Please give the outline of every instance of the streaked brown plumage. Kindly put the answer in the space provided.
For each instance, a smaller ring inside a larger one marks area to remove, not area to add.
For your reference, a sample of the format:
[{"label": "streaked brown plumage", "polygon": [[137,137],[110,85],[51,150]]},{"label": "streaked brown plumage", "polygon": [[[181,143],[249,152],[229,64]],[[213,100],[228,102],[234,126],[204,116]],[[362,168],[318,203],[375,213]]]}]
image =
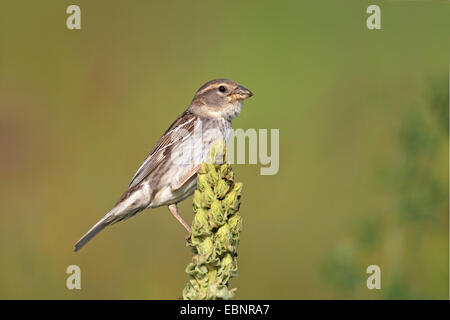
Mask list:
[{"label": "streaked brown plumage", "polygon": [[189,196],[194,192],[197,182],[197,173],[200,168],[200,164],[204,161],[212,143],[220,138],[227,143],[232,131],[231,123],[232,119],[240,114],[243,100],[253,95],[249,90],[230,80],[218,79],[207,83],[200,88],[195,95],[188,109],[177,118],[163,135],[144,161],[132,179],[128,188],[113,208],[75,244],[75,251],[77,251],[104,228],[119,221],[127,219],[145,209],[168,205],[170,212],[190,231],[189,227],[178,214],[176,204]]}]

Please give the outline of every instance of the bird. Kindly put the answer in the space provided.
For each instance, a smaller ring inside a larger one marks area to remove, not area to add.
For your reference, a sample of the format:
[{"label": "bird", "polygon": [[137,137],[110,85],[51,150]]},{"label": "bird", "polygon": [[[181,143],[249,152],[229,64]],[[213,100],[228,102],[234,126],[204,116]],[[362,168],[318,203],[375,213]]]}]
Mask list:
[{"label": "bird", "polygon": [[212,144],[219,139],[227,143],[232,133],[232,120],[241,113],[243,100],[253,96],[251,91],[229,79],[216,79],[206,83],[198,89],[187,109],[181,113],[165,132],[147,156],[133,177],[128,187],[118,201],[107,214],[96,223],[74,246],[75,253],[106,227],[131,217],[144,210],[167,205],[170,212],[183,226],[190,233],[191,229],[178,212],[177,204],[193,194],[197,186],[197,174],[201,168],[201,163],[205,161]]}]

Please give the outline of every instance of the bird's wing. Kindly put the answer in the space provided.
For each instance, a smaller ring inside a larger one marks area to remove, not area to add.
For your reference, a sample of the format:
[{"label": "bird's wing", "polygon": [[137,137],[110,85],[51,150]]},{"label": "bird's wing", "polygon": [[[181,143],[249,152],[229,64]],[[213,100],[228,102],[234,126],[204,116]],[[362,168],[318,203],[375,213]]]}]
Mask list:
[{"label": "bird's wing", "polygon": [[160,139],[156,145],[149,154],[130,182],[129,188],[132,188],[140,183],[162,162],[170,156],[170,152],[180,143],[193,134],[196,117],[191,112],[186,111],[178,117]]},{"label": "bird's wing", "polygon": [[183,179],[183,180],[173,187],[172,190],[173,191],[180,189],[185,183],[200,171],[201,167],[201,165],[194,165]]}]

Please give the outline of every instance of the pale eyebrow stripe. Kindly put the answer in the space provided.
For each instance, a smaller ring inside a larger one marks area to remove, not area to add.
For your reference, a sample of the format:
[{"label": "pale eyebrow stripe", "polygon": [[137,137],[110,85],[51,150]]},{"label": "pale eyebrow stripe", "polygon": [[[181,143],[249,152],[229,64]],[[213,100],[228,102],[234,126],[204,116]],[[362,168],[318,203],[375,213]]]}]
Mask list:
[{"label": "pale eyebrow stripe", "polygon": [[196,94],[202,94],[208,91],[214,90],[215,89],[219,87],[221,85],[219,84],[213,84],[215,85],[211,85],[203,89]]}]

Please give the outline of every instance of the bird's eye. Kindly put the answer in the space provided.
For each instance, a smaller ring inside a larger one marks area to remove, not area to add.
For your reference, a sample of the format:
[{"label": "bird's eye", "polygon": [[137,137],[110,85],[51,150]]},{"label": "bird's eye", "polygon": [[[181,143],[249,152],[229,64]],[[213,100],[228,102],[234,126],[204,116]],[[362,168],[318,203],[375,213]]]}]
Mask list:
[{"label": "bird's eye", "polygon": [[223,86],[221,86],[218,88],[220,92],[225,92],[226,90],[227,89]]}]

